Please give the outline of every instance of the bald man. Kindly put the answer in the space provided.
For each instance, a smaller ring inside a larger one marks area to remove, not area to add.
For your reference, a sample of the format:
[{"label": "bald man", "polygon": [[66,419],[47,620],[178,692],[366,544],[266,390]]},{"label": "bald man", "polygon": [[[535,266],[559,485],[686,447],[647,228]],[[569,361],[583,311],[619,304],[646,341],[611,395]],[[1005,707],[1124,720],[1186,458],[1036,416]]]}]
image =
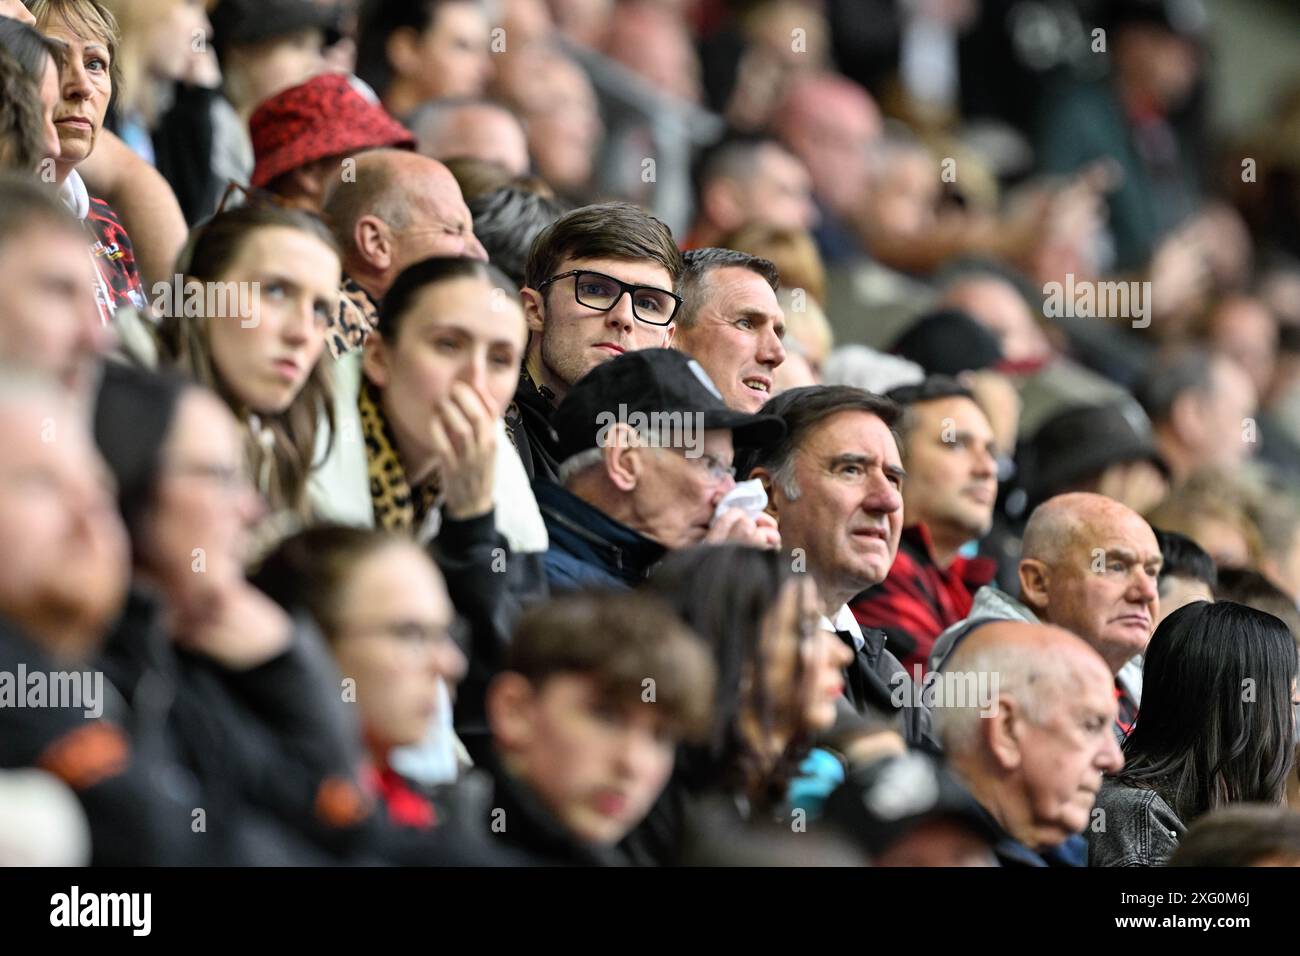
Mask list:
[{"label": "bald man", "polygon": [[335,183],[324,202],[324,218],[330,223],[342,253],[344,274],[340,310],[328,341],[335,357],[360,349],[377,316],[377,306],[399,273],[411,264],[435,256],[464,256],[486,261],[486,253],[474,234],[472,219],[456,180],[443,164],[428,157],[402,150],[388,149],[366,152],[356,158],[355,181]]},{"label": "bald man", "polygon": [[978,685],[989,688],[988,700],[953,699],[933,708],[934,723],[954,775],[970,792],[1002,837],[994,842],[994,853],[1004,866],[1082,865],[1080,857],[1071,850],[1088,824],[1104,774],[1114,774],[1124,766],[1118,743],[1109,730],[1118,715],[1109,666],[1091,646],[1060,627],[1017,621],[993,621],[978,628],[954,650],[944,669],[947,673],[979,676]]},{"label": "bald man", "polygon": [[1133,660],[1143,652],[1160,614],[1157,581],[1163,559],[1153,531],[1140,515],[1111,498],[1091,493],[1069,493],[1050,498],[1033,511],[1026,527],[1018,571],[1020,590],[1019,600],[990,585],[977,591],[969,616],[941,633],[929,660],[931,669],[947,668],[945,658],[985,620],[1014,620],[1051,624],[1069,630],[1087,642],[1104,660],[1115,680],[1115,695],[1120,707],[1114,730],[1121,741],[1127,735],[1141,698],[1140,664]]}]

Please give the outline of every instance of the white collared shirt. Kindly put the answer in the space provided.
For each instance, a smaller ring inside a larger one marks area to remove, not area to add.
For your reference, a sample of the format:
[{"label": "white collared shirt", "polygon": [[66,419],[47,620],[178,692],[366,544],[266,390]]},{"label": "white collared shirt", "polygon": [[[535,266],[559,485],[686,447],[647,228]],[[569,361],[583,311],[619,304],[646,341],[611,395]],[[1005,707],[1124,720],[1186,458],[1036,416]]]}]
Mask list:
[{"label": "white collared shirt", "polygon": [[865,647],[865,639],[862,634],[861,628],[847,603],[838,609],[833,620],[822,615],[819,621],[819,625],[822,629],[834,632],[845,631],[851,635],[854,643],[855,650],[860,652]]}]

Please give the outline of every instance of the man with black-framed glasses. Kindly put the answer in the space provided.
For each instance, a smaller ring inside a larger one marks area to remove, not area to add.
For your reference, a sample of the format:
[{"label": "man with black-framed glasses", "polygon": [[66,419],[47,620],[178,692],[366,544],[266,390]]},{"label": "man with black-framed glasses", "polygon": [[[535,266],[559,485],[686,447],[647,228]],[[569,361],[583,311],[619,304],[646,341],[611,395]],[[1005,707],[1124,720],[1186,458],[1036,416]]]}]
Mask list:
[{"label": "man with black-framed glasses", "polygon": [[555,478],[558,465],[555,439],[550,426],[550,417],[573,385],[592,369],[625,352],[670,345],[681,300],[677,288],[683,268],[682,257],[666,224],[628,203],[607,203],[582,207],[559,218],[539,235],[530,250],[522,296],[530,337],[515,401],[506,412],[506,421],[530,477]]}]

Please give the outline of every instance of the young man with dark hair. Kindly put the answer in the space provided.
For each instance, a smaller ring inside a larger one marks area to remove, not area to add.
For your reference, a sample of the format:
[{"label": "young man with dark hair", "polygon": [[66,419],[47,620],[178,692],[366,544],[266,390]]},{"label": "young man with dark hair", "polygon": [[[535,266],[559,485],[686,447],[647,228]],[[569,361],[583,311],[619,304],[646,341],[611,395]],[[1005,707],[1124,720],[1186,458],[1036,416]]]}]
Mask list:
[{"label": "young man with dark hair", "polygon": [[783,343],[786,322],[776,295],[779,279],[775,265],[766,259],[727,249],[709,248],[690,251],[684,254],[685,268],[680,285],[683,302],[677,321],[676,347],[697,359],[718,386],[730,408],[755,413],[773,392],[775,370],[786,359]]},{"label": "young man with dark hair", "polygon": [[522,296],[530,339],[515,399],[505,418],[529,475],[555,479],[558,462],[549,419],[571,387],[591,369],[625,352],[669,346],[682,299],[676,290],[683,271],[682,257],[667,225],[632,204],[616,202],[581,207],[560,217],[538,235],[529,253]]},{"label": "young man with dark hair", "polygon": [[486,700],[494,750],[487,764],[496,786],[487,823],[491,833],[510,847],[546,864],[619,865],[627,862],[614,847],[646,816],[671,776],[678,743],[703,737],[710,727],[714,679],[713,662],[700,640],[668,609],[647,596],[593,592],[562,597],[532,610],[522,619],[511,644],[505,668],[493,681]]},{"label": "young man with dark hair", "polygon": [[962,556],[959,549],[990,532],[997,493],[997,466],[993,430],[971,392],[950,377],[935,375],[918,385],[898,387],[887,394],[904,408],[900,426],[902,460],[909,474],[903,493],[904,528],[897,557],[884,581],[857,596],[850,604],[860,625],[885,630],[890,646],[906,668],[923,674],[936,637],[946,628],[965,618],[970,611],[974,592],[992,581],[996,568],[992,560]]},{"label": "young man with dark hair", "polygon": [[1182,534],[1153,528],[1163,559],[1158,581],[1160,617],[1157,623],[1182,606],[1197,600],[1214,601],[1219,581],[1214,559],[1193,540]]}]

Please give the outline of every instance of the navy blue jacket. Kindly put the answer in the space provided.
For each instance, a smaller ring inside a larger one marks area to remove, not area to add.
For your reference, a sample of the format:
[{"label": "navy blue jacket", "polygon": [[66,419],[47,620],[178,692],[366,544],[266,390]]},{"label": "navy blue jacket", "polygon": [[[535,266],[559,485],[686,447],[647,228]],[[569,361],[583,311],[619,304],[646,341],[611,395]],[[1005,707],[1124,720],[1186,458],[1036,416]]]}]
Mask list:
[{"label": "navy blue jacket", "polygon": [[642,583],[667,551],[664,547],[610,517],[557,484],[546,480],[537,480],[532,487],[549,535],[549,549],[545,556],[545,569],[548,585],[553,593],[589,588],[631,589]]}]

